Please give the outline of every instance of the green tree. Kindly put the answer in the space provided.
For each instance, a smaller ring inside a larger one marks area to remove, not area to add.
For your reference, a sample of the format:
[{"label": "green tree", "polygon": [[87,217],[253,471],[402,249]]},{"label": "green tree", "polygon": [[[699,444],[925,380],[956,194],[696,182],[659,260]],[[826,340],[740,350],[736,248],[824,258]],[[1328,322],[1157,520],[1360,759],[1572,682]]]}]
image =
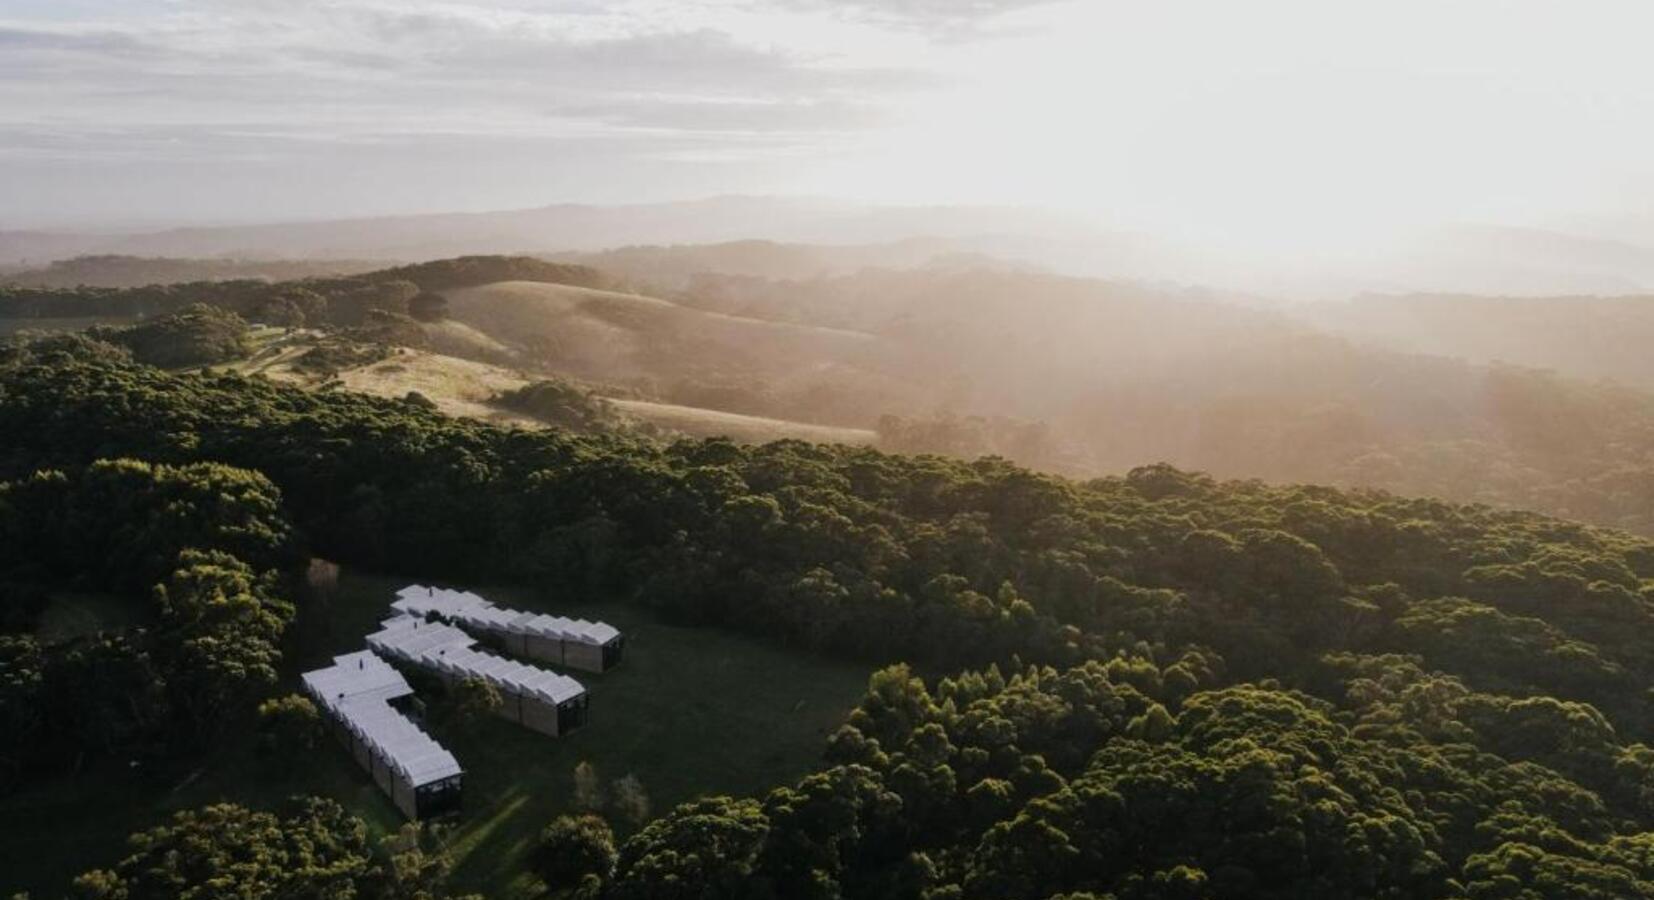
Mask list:
[{"label": "green tree", "polygon": [[256,811],[232,804],[219,804],[176,813],[169,823],[130,837],[130,854],[112,869],[88,872],[75,880],[75,896],[100,900],[214,900],[225,897],[284,897],[351,898],[372,876],[372,856],[365,825],[332,801],[308,798],[292,800],[280,814]]},{"label": "green tree", "polygon": [[326,724],[318,708],[308,697],[298,694],[289,694],[263,701],[258,707],[261,746],[271,759],[284,766],[290,766],[305,758],[322,744],[326,736]]},{"label": "green tree", "polygon": [[498,688],[485,679],[478,677],[467,677],[450,685],[445,705],[448,717],[458,725],[469,727],[498,712],[504,706],[504,699]]},{"label": "green tree", "polygon": [[536,874],[554,891],[576,888],[592,875],[605,882],[612,877],[618,860],[614,837],[607,822],[599,816],[587,814],[578,816],[568,815],[558,817],[541,832],[532,857],[532,865]]}]

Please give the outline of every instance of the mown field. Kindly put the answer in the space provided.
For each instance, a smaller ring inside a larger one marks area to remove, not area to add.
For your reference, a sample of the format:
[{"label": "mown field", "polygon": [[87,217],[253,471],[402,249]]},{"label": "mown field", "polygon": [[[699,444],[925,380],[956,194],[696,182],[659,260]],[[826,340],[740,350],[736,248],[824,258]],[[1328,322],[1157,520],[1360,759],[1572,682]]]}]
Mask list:
[{"label": "mown field", "polygon": [[[457,862],[456,887],[504,898],[535,896],[538,883],[524,871],[524,856],[538,830],[555,815],[572,809],[573,769],[582,761],[593,764],[606,786],[628,773],[640,780],[656,812],[701,794],[747,794],[796,779],[818,762],[825,741],[866,687],[867,668],[815,658],[724,632],[670,626],[633,607],[575,602],[549,602],[524,591],[471,586],[500,603],[606,620],[628,633],[628,655],[623,667],[602,676],[574,673],[592,692],[592,720],[586,729],[559,740],[492,718],[464,734],[434,723],[430,730],[458,756],[466,771],[466,809],[449,838]],[[24,790],[6,800],[7,816],[0,823],[0,896],[27,889],[39,897],[57,896],[88,859],[115,862],[129,833],[158,823],[172,811],[225,800],[267,807],[292,794],[316,793],[337,799],[383,833],[398,827],[401,818],[365,774],[333,743],[282,773],[260,754],[251,726],[235,729],[211,756],[187,769],[157,772],[120,760]],[[409,579],[346,573],[331,601],[311,606],[296,624],[280,691],[297,689],[297,673],[362,646],[362,637],[385,615],[393,592]]]}]

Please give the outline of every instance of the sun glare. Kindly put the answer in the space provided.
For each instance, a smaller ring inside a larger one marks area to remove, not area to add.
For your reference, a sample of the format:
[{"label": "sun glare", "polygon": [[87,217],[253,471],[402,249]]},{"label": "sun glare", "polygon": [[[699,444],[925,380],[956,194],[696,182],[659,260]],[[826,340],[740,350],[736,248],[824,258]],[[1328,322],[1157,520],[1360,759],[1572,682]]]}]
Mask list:
[{"label": "sun glare", "polygon": [[1085,213],[1103,224],[1218,244],[1242,252],[1337,252],[1361,248],[1384,236],[1438,224],[1492,220],[1533,224],[1559,212],[1593,211],[1620,203],[1637,154],[1651,147],[1647,117],[1626,114],[1654,103],[1654,80],[1621,24],[1579,16],[1561,23],[1561,7],[1538,3],[1385,4],[1384,15],[1342,4],[1298,3],[1132,5],[1085,3],[1035,11],[1005,24],[1005,35],[945,54],[949,88],[915,96],[839,170],[831,189],[879,200],[932,202],[966,196],[985,202],[1047,206]]}]

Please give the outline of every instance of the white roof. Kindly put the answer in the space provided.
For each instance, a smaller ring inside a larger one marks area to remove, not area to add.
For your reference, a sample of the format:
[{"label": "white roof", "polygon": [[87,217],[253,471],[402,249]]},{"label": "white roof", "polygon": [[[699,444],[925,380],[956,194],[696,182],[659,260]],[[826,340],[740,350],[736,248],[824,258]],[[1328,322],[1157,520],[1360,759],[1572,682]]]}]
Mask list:
[{"label": "white roof", "polygon": [[474,593],[411,584],[397,592],[398,599],[390,605],[397,611],[418,616],[435,613],[467,627],[547,637],[600,645],[605,644],[621,636],[619,630],[605,623],[542,614],[522,612],[497,606]]},{"label": "white roof", "polygon": [[576,679],[475,649],[475,641],[463,630],[437,622],[427,622],[413,615],[400,615],[382,623],[382,629],[366,637],[369,647],[388,656],[461,677],[476,677],[484,679],[504,691],[556,704],[582,695],[586,690]]},{"label": "white roof", "polygon": [[377,754],[401,773],[416,787],[461,774],[461,769],[455,757],[388,703],[391,699],[414,693],[401,674],[373,652],[361,651],[336,657],[332,666],[305,673],[302,678],[306,688],[327,710],[361,740],[377,750]]}]

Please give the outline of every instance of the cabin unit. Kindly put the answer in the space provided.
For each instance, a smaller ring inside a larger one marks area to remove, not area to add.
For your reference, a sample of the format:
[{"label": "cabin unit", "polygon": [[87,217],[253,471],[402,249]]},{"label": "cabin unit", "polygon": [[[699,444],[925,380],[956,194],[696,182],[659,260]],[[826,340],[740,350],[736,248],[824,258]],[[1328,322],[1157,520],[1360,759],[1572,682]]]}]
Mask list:
[{"label": "cabin unit", "polygon": [[474,593],[415,585],[400,590],[391,607],[403,613],[426,618],[435,617],[462,628],[503,652],[556,665],[598,673],[607,671],[620,663],[624,652],[624,636],[615,628],[605,623],[514,610],[497,606]]},{"label": "cabin unit", "polygon": [[368,646],[388,659],[413,665],[451,685],[468,678],[482,678],[497,688],[504,702],[497,714],[537,731],[558,737],[584,725],[588,717],[588,696],[583,686],[572,678],[476,649],[476,641],[466,632],[443,622],[404,613],[382,623],[381,630],[367,636]]},{"label": "cabin unit", "polygon": [[414,693],[400,672],[372,652],[362,651],[333,658],[334,665],[306,673],[301,677],[306,691],[323,709],[336,736],[405,816],[415,821],[459,812],[463,773],[455,757],[423,731],[397,705]]}]

